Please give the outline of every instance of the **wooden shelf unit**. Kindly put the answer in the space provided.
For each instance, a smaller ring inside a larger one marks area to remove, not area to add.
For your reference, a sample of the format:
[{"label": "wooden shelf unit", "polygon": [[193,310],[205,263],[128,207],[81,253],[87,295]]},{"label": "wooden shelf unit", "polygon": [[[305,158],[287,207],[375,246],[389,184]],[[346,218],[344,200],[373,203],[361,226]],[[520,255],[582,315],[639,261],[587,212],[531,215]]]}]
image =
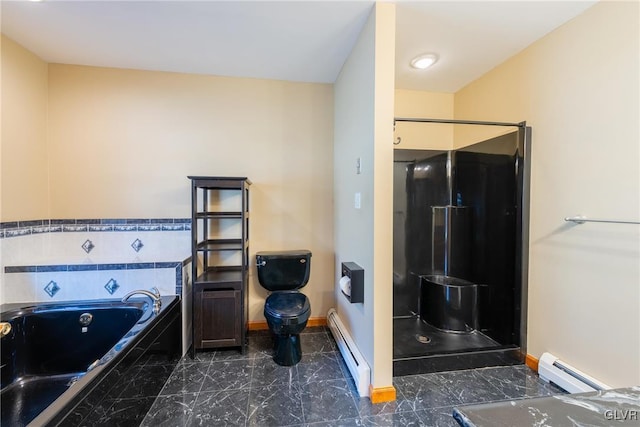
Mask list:
[{"label": "wooden shelf unit", "polygon": [[[192,358],[197,350],[225,347],[239,347],[244,355],[246,350],[248,319],[249,220],[249,188],[251,181],[245,177],[226,177],[188,176],[192,183],[192,257],[193,301]],[[220,236],[216,234],[226,227],[231,229],[232,236]],[[234,205],[231,209],[226,205],[230,203]]]}]

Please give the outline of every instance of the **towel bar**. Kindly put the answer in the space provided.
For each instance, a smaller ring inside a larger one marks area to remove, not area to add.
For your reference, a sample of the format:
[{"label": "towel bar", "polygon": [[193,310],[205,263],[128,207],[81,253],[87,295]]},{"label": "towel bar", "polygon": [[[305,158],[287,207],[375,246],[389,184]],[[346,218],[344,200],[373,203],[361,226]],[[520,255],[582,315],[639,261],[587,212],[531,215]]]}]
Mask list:
[{"label": "towel bar", "polygon": [[582,224],[586,222],[612,223],[625,224],[640,224],[640,221],[611,220],[601,219],[589,219],[583,216],[575,216],[573,217],[565,217],[564,220],[568,222],[573,222],[577,224]]}]

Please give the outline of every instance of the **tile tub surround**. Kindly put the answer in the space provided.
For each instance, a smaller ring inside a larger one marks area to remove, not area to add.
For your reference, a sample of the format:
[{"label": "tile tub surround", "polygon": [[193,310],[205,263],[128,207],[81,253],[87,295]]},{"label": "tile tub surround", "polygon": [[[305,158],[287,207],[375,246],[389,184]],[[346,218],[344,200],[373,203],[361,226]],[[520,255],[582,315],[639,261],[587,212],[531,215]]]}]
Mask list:
[{"label": "tile tub surround", "polygon": [[465,403],[478,403],[519,399],[534,396],[547,396],[563,393],[559,388],[545,383],[528,367],[521,365],[398,377],[394,378],[397,395],[397,401],[373,405],[369,398],[359,398],[354,383],[326,326],[306,328],[301,335],[303,357],[300,363],[292,367],[279,366],[271,359],[273,342],[269,331],[250,331],[247,354],[243,355],[236,350],[222,350],[196,353],[195,359],[184,357],[172,373],[141,425],[194,426],[220,425],[251,426],[387,426],[395,425],[458,426],[452,415],[453,407]]},{"label": "tile tub surround", "polygon": [[190,256],[190,233],[191,225],[189,219],[97,219],[95,220],[47,220],[4,223],[0,224],[0,243],[2,247],[2,266],[44,265],[98,263],[166,262],[185,259]]},{"label": "tile tub surround", "polygon": [[593,426],[609,426],[613,425],[628,426],[640,426],[640,386],[632,387],[574,394],[557,395],[553,396],[459,407],[454,409],[454,416],[461,426],[466,427],[498,426],[529,425],[535,425],[572,426],[576,425]]},{"label": "tile tub surround", "polygon": [[35,234],[65,232],[129,232],[136,231],[140,232],[159,231],[191,231],[191,218],[141,218],[139,219],[51,219],[4,222],[0,222],[0,238],[9,238]]},{"label": "tile tub surround", "polygon": [[39,302],[121,298],[132,290],[147,289],[156,286],[162,295],[181,295],[183,283],[183,262],[152,262],[148,263],[77,264],[13,266],[5,266],[2,286],[3,296],[3,303],[24,302]]},{"label": "tile tub surround", "polygon": [[[182,218],[153,219],[64,219],[6,222],[0,224],[0,235],[2,274],[2,302],[48,301],[118,297],[130,290],[157,286],[163,294],[180,294],[182,285],[182,271],[176,266],[190,256],[190,234],[191,220]],[[49,292],[43,291],[50,282],[56,283],[48,288]]]}]

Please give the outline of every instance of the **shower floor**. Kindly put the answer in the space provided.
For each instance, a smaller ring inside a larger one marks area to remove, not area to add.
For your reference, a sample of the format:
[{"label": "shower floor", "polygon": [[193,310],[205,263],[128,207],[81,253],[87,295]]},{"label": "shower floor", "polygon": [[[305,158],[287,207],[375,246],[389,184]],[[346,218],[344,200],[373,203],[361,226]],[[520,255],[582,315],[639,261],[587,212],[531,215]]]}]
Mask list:
[{"label": "shower floor", "polygon": [[[418,316],[413,317],[394,318],[394,351],[393,353],[394,359],[429,355],[437,353],[447,353],[456,352],[464,350],[499,347],[500,344],[478,331],[462,334],[447,332],[442,331],[420,320]],[[426,337],[431,340],[426,343],[421,342],[417,337]]]},{"label": "shower floor", "polygon": [[461,334],[442,331],[420,320],[418,316],[411,317],[394,317],[393,322],[394,341],[393,350],[394,376],[435,372],[491,366],[498,366],[518,364],[523,362],[517,346],[504,346],[479,331],[465,334]]}]

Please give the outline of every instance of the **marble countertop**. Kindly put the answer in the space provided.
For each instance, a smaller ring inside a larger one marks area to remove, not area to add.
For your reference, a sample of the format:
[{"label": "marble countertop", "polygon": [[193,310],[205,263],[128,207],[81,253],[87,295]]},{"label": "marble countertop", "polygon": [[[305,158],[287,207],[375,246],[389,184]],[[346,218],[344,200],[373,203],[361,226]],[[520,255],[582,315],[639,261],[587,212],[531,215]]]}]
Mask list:
[{"label": "marble countertop", "polygon": [[532,426],[552,426],[556,427],[567,426],[640,426],[640,386],[574,394],[557,395],[546,397],[497,402],[465,406],[454,408],[453,415],[457,422],[463,427]]}]

